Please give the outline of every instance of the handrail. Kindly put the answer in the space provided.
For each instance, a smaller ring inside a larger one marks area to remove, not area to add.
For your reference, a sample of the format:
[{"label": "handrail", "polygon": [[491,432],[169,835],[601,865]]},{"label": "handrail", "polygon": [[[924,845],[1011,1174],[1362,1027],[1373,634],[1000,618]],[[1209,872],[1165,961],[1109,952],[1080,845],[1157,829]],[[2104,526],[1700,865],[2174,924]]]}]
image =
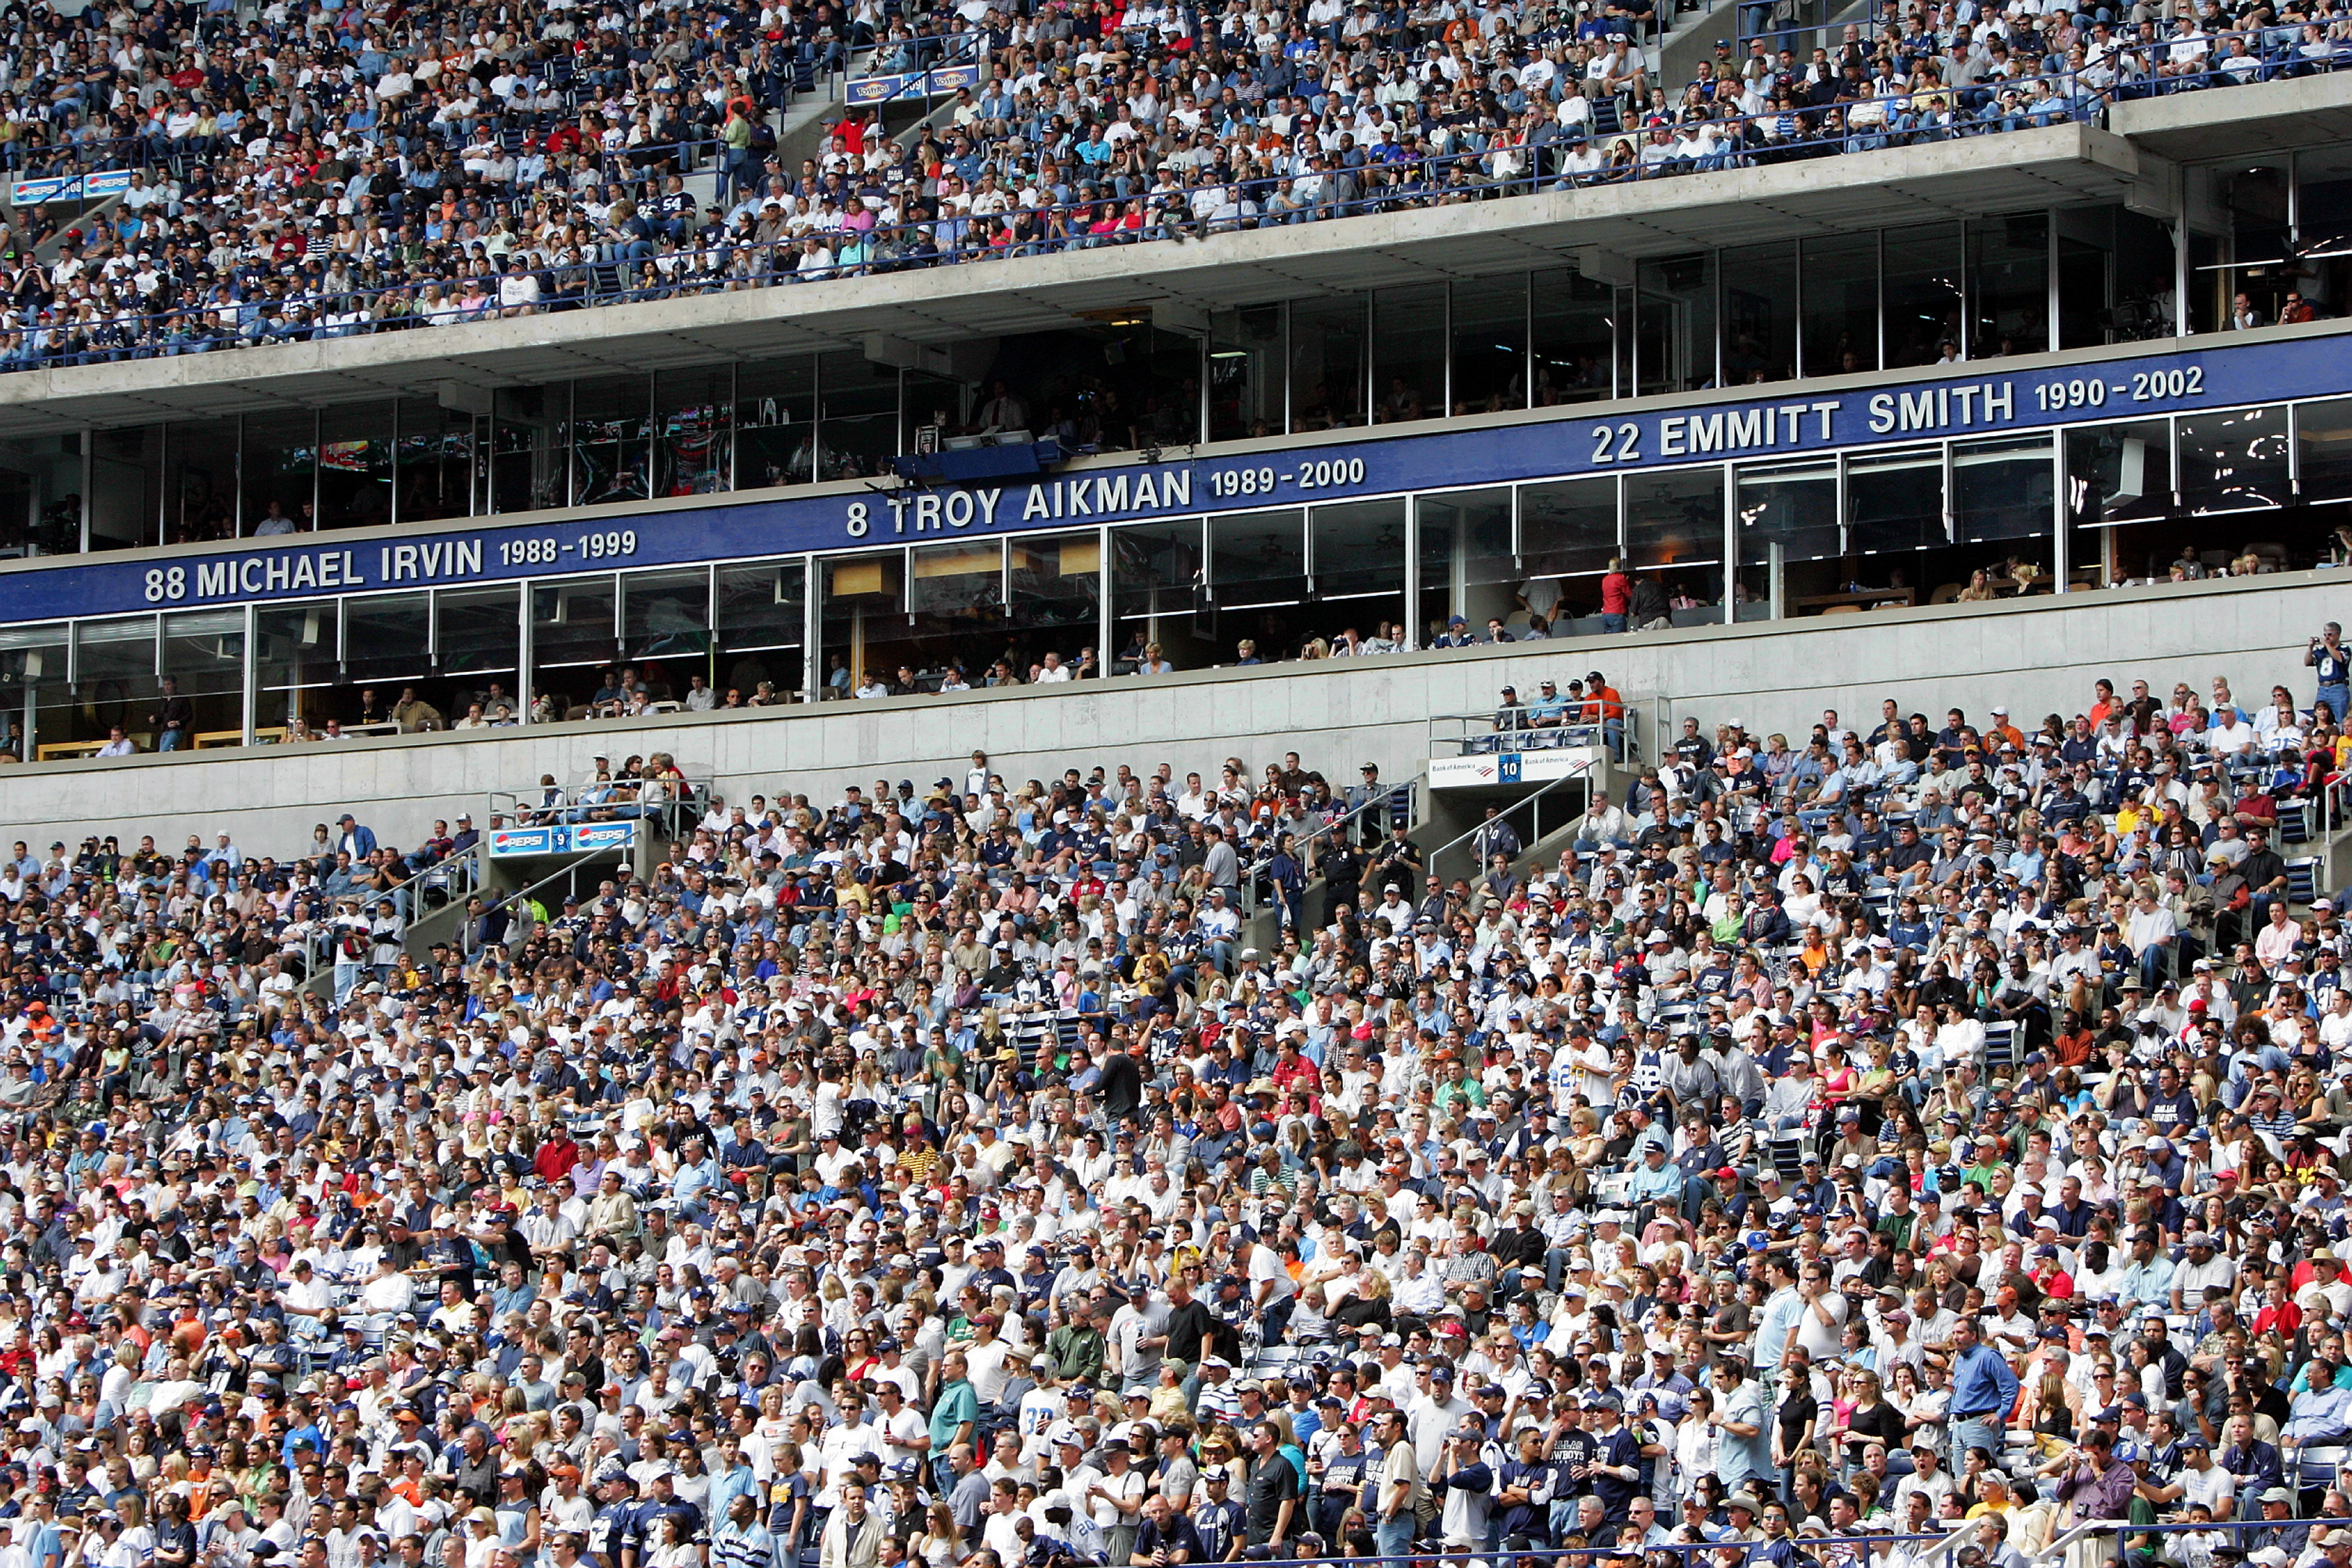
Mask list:
[{"label": "handrail", "polygon": [[[2238,1535],[2290,1528],[2341,1525],[2346,1521],[2330,1518],[2295,1517],[2282,1521],[2245,1520],[2180,1521],[2138,1523],[2125,1520],[2080,1521],[2053,1537],[2030,1561],[2037,1564],[2063,1563],[2067,1550],[2082,1542],[2105,1534],[2159,1535],[2177,1533],[2221,1533]],[[2301,1489],[2290,1482],[2290,1489]]]},{"label": "handrail", "polygon": [[[544,821],[589,820],[585,814],[602,810],[613,811],[616,819],[661,824],[671,839],[680,837],[685,826],[682,813],[693,809],[709,795],[715,775],[684,775],[669,791],[669,798],[648,806],[641,799],[603,803],[583,803],[579,797],[583,791],[595,787],[593,777],[567,786],[556,786],[563,798],[559,805],[542,807],[523,793],[495,789],[486,791],[486,820],[495,825],[501,821],[516,826],[539,826]],[[613,780],[614,787],[645,784],[642,779]],[[532,795],[548,786],[533,785]],[[646,715],[646,720],[667,716]]]},{"label": "handrail", "polygon": [[411,889],[418,889],[425,879],[438,875],[462,874],[463,889],[453,893],[453,897],[467,896],[481,884],[480,868],[485,847],[478,836],[476,842],[414,872],[388,889],[376,890],[369,897],[394,897],[395,915],[404,926],[415,923],[409,914]]},{"label": "handrail", "polygon": [[336,933],[331,909],[342,897],[357,899],[364,910],[383,898],[394,900],[394,915],[404,931],[424,917],[411,918],[412,893],[425,878],[454,873],[460,877],[463,886],[452,891],[452,899],[469,897],[482,885],[482,868],[486,846],[478,837],[477,842],[409,874],[389,889],[370,888],[331,896],[318,895],[331,909],[326,926],[303,934],[300,952],[304,964],[303,984],[306,988],[324,981],[331,983]]},{"label": "handrail", "polygon": [[[1408,795],[1425,784],[1428,772],[1424,769],[1399,785],[1381,787],[1380,793],[1304,835],[1289,835],[1299,848],[1357,821],[1370,812],[1390,810],[1398,793]],[[1256,879],[1279,851],[1278,845],[1243,870],[1241,912],[1245,918],[1257,910]]]},{"label": "handrail", "polygon": [[[1524,805],[1530,805],[1556,789],[1573,782],[1590,782],[1593,771],[1603,764],[1601,759],[1586,759],[1576,763],[1570,771],[1545,784],[1530,794],[1512,803],[1507,809],[1516,810]],[[1489,822],[1482,822],[1432,851],[1425,861],[1425,874],[1437,878],[1440,858],[1450,851],[1476,837],[1488,827]],[[1540,834],[1531,834],[1528,841],[1531,845]],[[1539,812],[1535,819],[1539,823]]]},{"label": "handrail", "polygon": [[[1497,707],[1456,713],[1433,713],[1424,718],[1425,742],[1433,757],[1441,745],[1457,748],[1462,755],[1517,749],[1499,742],[1507,736],[1548,737],[1578,731],[1592,731],[1591,744],[1611,749],[1607,730],[1612,721],[1621,725],[1620,763],[1646,757],[1641,733],[1644,715],[1640,704],[1631,701],[1620,703],[1624,711],[1618,718],[1580,716],[1580,710],[1591,703],[1589,699],[1569,699],[1569,712],[1554,722],[1538,724],[1531,721],[1532,709],[1525,707]],[[1576,647],[1584,655],[1595,655],[1599,638],[1619,634],[1599,634],[1593,637],[1565,636],[1549,640]],[[1482,742],[1496,742],[1492,747],[1475,744]]]},{"label": "handrail", "polygon": [[[499,893],[495,895],[499,901],[510,910],[533,900],[536,894],[556,881],[573,877],[589,858],[585,855],[572,857],[532,884],[510,893]],[[476,948],[467,948],[464,956],[469,961],[479,950]],[[461,945],[465,942],[465,928],[461,925],[457,933]]]}]

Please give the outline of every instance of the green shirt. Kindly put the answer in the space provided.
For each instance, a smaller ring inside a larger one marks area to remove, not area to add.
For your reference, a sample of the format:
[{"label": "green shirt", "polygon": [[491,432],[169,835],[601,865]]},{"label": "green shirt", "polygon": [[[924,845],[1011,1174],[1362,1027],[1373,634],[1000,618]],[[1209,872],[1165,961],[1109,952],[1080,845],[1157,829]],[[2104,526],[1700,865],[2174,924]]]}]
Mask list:
[{"label": "green shirt", "polygon": [[1046,1348],[1055,1360],[1058,1374],[1062,1379],[1089,1382],[1098,1377],[1103,1368],[1106,1348],[1103,1335],[1091,1327],[1084,1328],[1066,1325],[1055,1331],[1049,1337]]},{"label": "green shirt", "polygon": [[957,1440],[960,1428],[969,1422],[976,1425],[978,1407],[976,1392],[969,1380],[961,1380],[940,1387],[929,1421],[929,1436],[933,1452],[942,1454]]}]

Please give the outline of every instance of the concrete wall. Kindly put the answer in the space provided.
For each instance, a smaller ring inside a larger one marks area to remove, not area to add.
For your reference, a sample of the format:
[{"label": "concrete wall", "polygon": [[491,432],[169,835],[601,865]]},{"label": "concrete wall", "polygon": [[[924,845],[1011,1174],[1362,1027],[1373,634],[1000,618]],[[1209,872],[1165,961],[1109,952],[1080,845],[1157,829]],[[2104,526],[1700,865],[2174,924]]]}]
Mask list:
[{"label": "concrete wall", "polygon": [[830,800],[845,784],[958,775],[976,747],[1011,777],[1042,776],[1073,763],[1212,770],[1229,754],[1259,767],[1291,748],[1342,783],[1367,759],[1400,781],[1421,769],[1428,716],[1489,709],[1506,682],[1525,691],[1600,668],[1632,703],[1677,727],[1683,713],[1800,734],[1832,706],[1850,722],[1874,723],[1883,696],[1933,714],[1957,704],[1975,717],[1998,701],[2021,727],[2087,708],[2094,679],[2147,678],[2160,693],[2182,679],[2203,693],[2213,676],[2227,676],[2241,700],[2261,701],[2276,682],[2310,700],[2305,645],[2326,620],[2352,621],[2352,574],[2317,572],[2248,580],[2103,592],[1985,606],[1960,605],[1309,665],[1286,665],[949,698],[918,698],[625,724],[572,724],[470,736],[441,735],[8,768],[0,772],[0,829],[39,847],[91,833],[154,834],[166,847],[226,828],[249,854],[296,852],[348,805],[389,844],[412,845],[433,818],[467,810],[483,823],[488,791],[526,789],[544,772],[572,782],[596,752],[673,752],[690,774],[712,774],[730,799],[788,790]]}]

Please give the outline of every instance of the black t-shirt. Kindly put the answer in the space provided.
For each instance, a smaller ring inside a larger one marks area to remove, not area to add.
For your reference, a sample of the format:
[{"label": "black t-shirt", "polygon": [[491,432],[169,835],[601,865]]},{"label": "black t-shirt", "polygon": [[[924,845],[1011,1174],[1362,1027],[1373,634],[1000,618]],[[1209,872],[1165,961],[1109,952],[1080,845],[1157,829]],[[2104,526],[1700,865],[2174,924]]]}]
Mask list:
[{"label": "black t-shirt", "polygon": [[1785,1449],[1794,1451],[1807,1425],[1815,1419],[1819,1411],[1819,1401],[1809,1392],[1799,1392],[1785,1398],[1778,1408],[1777,1415]]},{"label": "black t-shirt", "polygon": [[1106,1114],[1115,1118],[1131,1114],[1141,1103],[1142,1082],[1139,1068],[1124,1050],[1112,1050],[1106,1057],[1100,1068],[1097,1088]]},{"label": "black t-shirt", "polygon": [[[1282,1502],[1297,1500],[1301,1489],[1297,1472],[1288,1459],[1277,1452],[1261,1461],[1247,1482],[1247,1534],[1251,1544],[1261,1544],[1272,1540],[1280,1514]],[[1297,1525],[1294,1518],[1293,1533]]]},{"label": "black t-shirt", "polygon": [[1202,1358],[1201,1346],[1204,1337],[1212,1334],[1218,1326],[1215,1317],[1205,1302],[1196,1297],[1181,1306],[1171,1308],[1168,1322],[1168,1342],[1166,1354],[1182,1360],[1194,1368]]},{"label": "black t-shirt", "polygon": [[1868,1442],[1874,1440],[1881,1442],[1890,1453],[1902,1451],[1906,1429],[1904,1416],[1889,1403],[1882,1398],[1868,1411],[1857,1410],[1849,1415],[1847,1428],[1847,1446],[1854,1462],[1859,1465]]}]

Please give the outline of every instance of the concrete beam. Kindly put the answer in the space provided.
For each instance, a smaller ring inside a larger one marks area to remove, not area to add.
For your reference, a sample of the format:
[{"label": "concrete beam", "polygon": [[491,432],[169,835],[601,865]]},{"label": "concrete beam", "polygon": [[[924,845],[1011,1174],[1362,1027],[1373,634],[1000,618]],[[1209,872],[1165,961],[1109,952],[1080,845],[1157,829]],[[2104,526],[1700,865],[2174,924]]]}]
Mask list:
[{"label": "concrete beam", "polygon": [[[1583,246],[1634,259],[1721,245],[1991,214],[2084,199],[2123,200],[2142,174],[2131,143],[2088,125],[2066,125],[1832,158],[1250,231],[1133,251],[1118,247],[426,330],[107,364],[55,368],[0,376],[0,435],[33,434],[273,408],[330,405],[401,395],[432,395],[449,382],[490,386],[862,345],[875,334],[926,342],[1066,326],[1085,311],[1174,302],[1201,312],[1273,300],[1560,265]],[[2270,88],[2218,95],[2238,103]]]},{"label": "concrete beam", "polygon": [[2265,83],[2245,88],[2187,92],[2117,104],[2109,110],[2109,130],[2146,150],[2168,158],[2221,158],[2285,152],[2352,137],[2352,75],[2333,73]]},{"label": "concrete beam", "polygon": [[252,854],[290,855],[309,845],[311,826],[352,807],[390,845],[414,846],[434,819],[468,811],[484,826],[491,791],[524,791],[545,772],[572,782],[596,752],[668,752],[731,800],[791,789],[830,799],[847,784],[959,777],[977,746],[1010,777],[1041,776],[1096,762],[1211,772],[1228,755],[1255,763],[1292,748],[1337,780],[1368,759],[1401,783],[1425,764],[1430,716],[1491,711],[1498,688],[1601,668],[1653,732],[1675,733],[1684,714],[1801,737],[1828,707],[1853,721],[1892,696],[1906,710],[1981,711],[1999,701],[2024,719],[2087,710],[2095,679],[2207,682],[2225,675],[2238,690],[2310,690],[2301,661],[2310,630],[2341,615],[2347,574],[2319,572],[2072,595],[1351,660],[1196,671],[1160,678],[663,719],[1,768],[0,818],[29,843],[151,832],[168,844],[226,829]]}]

